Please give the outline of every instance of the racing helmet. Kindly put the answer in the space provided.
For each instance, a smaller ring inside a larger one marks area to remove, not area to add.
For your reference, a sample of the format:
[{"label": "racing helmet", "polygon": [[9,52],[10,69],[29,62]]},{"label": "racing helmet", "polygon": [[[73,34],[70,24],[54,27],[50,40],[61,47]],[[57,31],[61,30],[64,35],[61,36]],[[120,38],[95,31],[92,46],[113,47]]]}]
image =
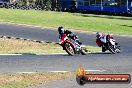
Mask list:
[{"label": "racing helmet", "polygon": [[63,34],[64,33],[64,29],[61,25],[59,28],[58,26],[58,30],[59,34]]},{"label": "racing helmet", "polygon": [[99,38],[103,35],[101,33],[97,32],[96,35],[97,38]]}]

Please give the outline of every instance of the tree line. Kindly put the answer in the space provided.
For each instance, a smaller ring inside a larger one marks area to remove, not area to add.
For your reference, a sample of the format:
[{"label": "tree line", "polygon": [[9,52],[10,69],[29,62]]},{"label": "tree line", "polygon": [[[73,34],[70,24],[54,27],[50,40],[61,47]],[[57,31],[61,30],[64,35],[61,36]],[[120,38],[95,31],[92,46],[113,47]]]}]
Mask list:
[{"label": "tree line", "polygon": [[15,4],[16,3],[20,5],[32,5],[44,7],[50,10],[59,10],[61,6],[60,7],[61,0],[19,0],[17,1],[15,0]]}]

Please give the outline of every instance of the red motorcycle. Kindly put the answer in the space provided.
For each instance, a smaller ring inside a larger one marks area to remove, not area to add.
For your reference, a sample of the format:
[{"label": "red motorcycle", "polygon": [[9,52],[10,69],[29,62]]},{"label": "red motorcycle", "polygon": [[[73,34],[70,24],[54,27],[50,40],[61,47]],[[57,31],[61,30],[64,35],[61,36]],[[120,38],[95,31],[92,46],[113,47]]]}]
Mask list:
[{"label": "red motorcycle", "polygon": [[109,35],[107,35],[106,38],[106,43],[102,42],[100,39],[96,39],[96,42],[99,47],[101,44],[102,48],[102,52],[106,52],[104,51],[108,50],[112,53],[115,54],[116,53],[120,53],[120,49],[121,50],[119,45],[113,38],[113,36]]},{"label": "red motorcycle", "polygon": [[59,44],[63,47],[63,51],[64,49],[69,55],[73,56],[75,54],[80,54],[81,52],[82,55],[86,55],[87,53],[86,47],[82,45],[78,44],[79,43],[74,40],[70,38],[68,38],[66,34],[63,34],[60,40],[59,39]]}]

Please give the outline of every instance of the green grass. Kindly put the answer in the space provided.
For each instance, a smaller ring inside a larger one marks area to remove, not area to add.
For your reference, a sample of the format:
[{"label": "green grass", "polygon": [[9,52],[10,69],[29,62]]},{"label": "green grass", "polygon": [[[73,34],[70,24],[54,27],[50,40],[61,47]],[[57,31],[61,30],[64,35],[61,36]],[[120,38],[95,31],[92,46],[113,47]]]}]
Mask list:
[{"label": "green grass", "polygon": [[54,27],[56,28],[61,25],[65,26],[67,28],[78,30],[80,30],[90,32],[94,32],[98,31],[106,33],[118,34],[125,35],[132,35],[132,19],[131,17],[113,16],[101,15],[83,14],[74,13],[60,12],[43,11],[27,10],[22,10],[4,9],[0,9],[0,22],[10,22],[15,23],[28,24],[40,26],[45,27]]},{"label": "green grass", "polygon": [[38,85],[43,83],[44,84],[48,83],[52,81],[59,80],[72,77],[72,76],[75,74],[70,72],[64,73],[55,73],[46,72],[42,73],[29,73],[31,74],[27,73],[22,73],[18,74],[20,73],[12,74],[0,74],[0,88],[26,88],[31,86]]},{"label": "green grass", "polygon": [[25,88],[31,85],[33,83],[29,81],[18,81],[16,82],[11,82],[6,84],[2,84],[1,83],[0,88]]},{"label": "green grass", "polygon": [[90,46],[86,46],[87,50],[91,52],[98,52],[102,50],[100,47]]}]

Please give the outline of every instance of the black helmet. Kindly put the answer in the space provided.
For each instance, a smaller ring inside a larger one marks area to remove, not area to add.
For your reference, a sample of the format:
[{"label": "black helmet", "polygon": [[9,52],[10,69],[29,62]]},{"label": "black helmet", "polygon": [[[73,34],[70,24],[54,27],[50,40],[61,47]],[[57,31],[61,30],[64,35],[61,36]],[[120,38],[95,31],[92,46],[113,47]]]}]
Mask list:
[{"label": "black helmet", "polygon": [[58,26],[58,30],[59,34],[63,34],[64,32],[64,30],[62,26],[60,26],[59,28]]},{"label": "black helmet", "polygon": [[97,38],[99,38],[103,35],[101,33],[97,32],[96,35]]}]

